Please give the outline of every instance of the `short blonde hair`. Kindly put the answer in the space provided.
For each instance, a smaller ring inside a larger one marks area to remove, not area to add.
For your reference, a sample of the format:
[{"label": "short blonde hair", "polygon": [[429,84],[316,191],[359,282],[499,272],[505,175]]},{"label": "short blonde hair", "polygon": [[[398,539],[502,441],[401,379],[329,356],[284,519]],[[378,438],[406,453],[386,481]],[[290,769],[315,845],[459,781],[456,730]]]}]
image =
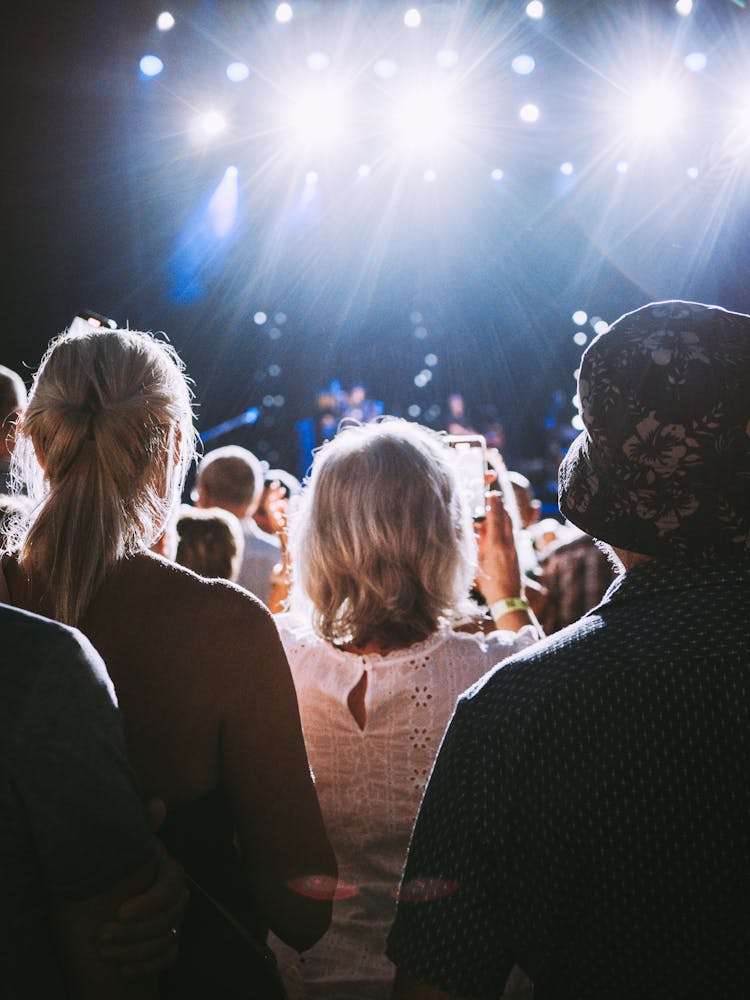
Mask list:
[{"label": "short blonde hair", "polygon": [[471,608],[468,596],[476,566],[476,546],[470,514],[458,485],[449,450],[437,434],[421,426],[393,418],[379,423],[347,428],[316,453],[308,483],[291,521],[291,543],[294,578],[291,608],[303,606],[305,594],[312,604],[313,626],[321,636],[334,643],[363,645],[372,639],[406,645],[421,640]]},{"label": "short blonde hair", "polygon": [[55,618],[76,626],[109,570],[119,559],[148,547],[159,534],[180,491],[195,449],[190,392],[180,359],[172,347],[148,334],[126,330],[93,330],[62,334],[51,343],[35,378],[23,416],[13,461],[16,480],[26,487],[37,505],[31,524],[23,536],[15,540],[22,571],[43,586],[46,603]]},{"label": "short blonde hair", "polygon": [[183,505],[179,511],[176,523],[176,531],[178,538],[175,561],[204,577],[236,581],[244,549],[244,539],[240,522],[234,515],[222,508],[199,508]]}]

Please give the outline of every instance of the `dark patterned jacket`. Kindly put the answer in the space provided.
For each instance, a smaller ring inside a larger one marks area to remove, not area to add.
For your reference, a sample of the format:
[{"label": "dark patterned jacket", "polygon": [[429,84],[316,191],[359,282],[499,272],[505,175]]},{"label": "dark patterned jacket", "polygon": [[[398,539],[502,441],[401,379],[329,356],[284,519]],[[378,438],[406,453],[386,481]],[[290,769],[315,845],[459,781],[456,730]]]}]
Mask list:
[{"label": "dark patterned jacket", "polygon": [[614,582],[600,604],[579,622],[504,663],[462,696],[438,757],[415,827],[389,951],[392,961],[419,980],[457,996],[481,1000],[499,998],[511,967],[517,963],[535,983],[535,998],[625,999],[750,998],[750,557],[710,565],[654,562],[637,567]]}]

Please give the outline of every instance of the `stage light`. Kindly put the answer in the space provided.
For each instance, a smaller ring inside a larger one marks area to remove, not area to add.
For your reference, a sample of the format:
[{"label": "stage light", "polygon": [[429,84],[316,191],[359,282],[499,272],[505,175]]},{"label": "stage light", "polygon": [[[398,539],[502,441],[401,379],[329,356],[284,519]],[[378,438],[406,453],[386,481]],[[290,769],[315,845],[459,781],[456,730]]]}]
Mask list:
[{"label": "stage light", "polygon": [[403,145],[412,148],[427,148],[434,147],[448,134],[452,121],[450,106],[446,99],[446,95],[433,87],[429,89],[425,88],[414,92],[405,97],[396,115],[396,121],[399,137]]},{"label": "stage light", "polygon": [[574,173],[574,168],[573,164],[569,161],[564,161],[560,166],[560,172],[565,176],[570,176]]},{"label": "stage light", "polygon": [[224,176],[209,200],[208,215],[214,235],[221,237],[227,236],[233,228],[237,218],[238,204],[238,171],[235,166],[231,166],[226,169]]},{"label": "stage light", "polygon": [[542,18],[544,14],[544,4],[538,0],[531,0],[526,7],[526,13],[529,18],[536,20],[538,20]]},{"label": "stage light", "polygon": [[404,15],[404,23],[407,27],[414,28],[419,27],[422,19],[419,10],[415,8],[409,8]]},{"label": "stage light", "polygon": [[305,178],[306,185],[310,187],[317,185],[319,180],[319,176],[317,172],[313,170],[311,170],[306,173]]},{"label": "stage light", "polygon": [[150,54],[144,56],[140,59],[139,66],[141,73],[147,77],[154,77],[159,75],[164,69],[164,65],[161,59],[155,55]]},{"label": "stage light", "polygon": [[330,64],[330,59],[327,54],[321,51],[313,51],[307,55],[306,63],[309,69],[316,72],[320,72],[326,69]]},{"label": "stage light", "polygon": [[225,117],[218,111],[211,110],[199,116],[196,122],[196,130],[198,134],[207,137],[213,137],[219,134],[225,130],[227,125]]},{"label": "stage light", "polygon": [[576,413],[573,417],[571,421],[571,425],[575,430],[580,431],[584,431],[584,424],[582,419],[580,415]]},{"label": "stage light", "polygon": [[532,103],[524,104],[519,111],[519,116],[521,120],[527,123],[534,123],[539,120],[540,112],[538,106]]},{"label": "stage light", "polygon": [[306,91],[297,101],[292,110],[290,123],[300,141],[307,145],[320,145],[328,143],[335,139],[342,130],[345,117],[345,109],[342,95],[331,86]]},{"label": "stage light", "polygon": [[445,48],[438,51],[435,58],[438,65],[443,69],[450,69],[457,65],[459,58],[458,52],[453,49]]},{"label": "stage light", "polygon": [[677,13],[684,17],[689,16],[693,9],[693,0],[678,0],[675,4],[675,9]]},{"label": "stage light", "polygon": [[577,331],[574,335],[573,339],[575,344],[578,346],[584,346],[587,342],[588,338],[586,333],[582,331]]},{"label": "stage light", "polygon": [[425,170],[423,175],[425,182],[431,183],[435,181],[437,177],[437,174],[435,170],[431,168]]},{"label": "stage light", "polygon": [[419,326],[415,327],[414,334],[416,338],[422,340],[426,338],[428,334],[427,330],[424,326]]},{"label": "stage light", "polygon": [[249,76],[250,71],[248,66],[244,63],[240,62],[231,62],[226,69],[226,74],[229,80],[233,82],[241,82],[247,79]]},{"label": "stage light", "polygon": [[292,6],[288,3],[280,3],[276,9],[275,16],[276,20],[280,23],[287,23],[291,21],[294,16]]},{"label": "stage light", "polygon": [[609,329],[609,324],[604,320],[600,318],[596,317],[592,319],[592,325],[595,332],[598,335],[606,333]]},{"label": "stage light", "polygon": [[629,163],[626,161],[619,161],[616,165],[616,170],[619,174],[624,175],[628,173],[629,169]]},{"label": "stage light", "polygon": [[700,72],[705,69],[708,61],[705,53],[701,52],[694,52],[687,55],[684,60],[684,64],[687,69],[693,72]]},{"label": "stage light", "polygon": [[429,367],[435,367],[438,363],[438,358],[434,353],[430,353],[425,356],[424,363]]},{"label": "stage light", "polygon": [[275,314],[274,318],[274,322],[279,326],[281,326],[285,324],[287,320],[287,315],[282,311],[280,311]]},{"label": "stage light", "polygon": [[376,75],[382,79],[391,79],[397,74],[398,70],[396,62],[392,59],[383,57],[385,58],[379,58],[374,64],[373,68]]},{"label": "stage light", "polygon": [[586,312],[582,310],[577,310],[572,314],[572,319],[575,324],[579,326],[583,326],[587,321],[588,317]]},{"label": "stage light", "polygon": [[357,170],[357,176],[362,179],[369,177],[371,173],[371,168],[369,164],[362,163]]},{"label": "stage light", "polygon": [[519,75],[529,75],[534,71],[536,63],[533,57],[528,54],[522,54],[515,57],[512,61],[511,66],[513,71]]},{"label": "stage light", "polygon": [[497,181],[503,180],[504,175],[504,171],[500,168],[494,168],[491,172],[490,176],[492,180]]},{"label": "stage light", "polygon": [[634,94],[628,110],[628,123],[631,130],[641,137],[655,137],[669,130],[679,121],[682,111],[679,95],[675,89],[660,83],[655,83]]},{"label": "stage light", "polygon": [[168,11],[164,11],[158,15],[156,22],[156,26],[159,31],[165,32],[171,30],[175,24],[175,20],[172,14]]},{"label": "stage light", "polygon": [[421,412],[421,407],[416,404],[411,404],[408,408],[408,414],[410,417],[415,419],[420,416]]},{"label": "stage light", "polygon": [[266,323],[267,319],[267,314],[263,311],[257,311],[253,317],[254,322],[258,325],[262,325]]},{"label": "stage light", "polygon": [[697,166],[691,166],[686,169],[686,174],[689,179],[694,180],[698,178],[699,174],[699,170]]},{"label": "stage light", "polygon": [[271,363],[268,368],[268,372],[269,376],[274,377],[278,377],[282,372],[281,366],[275,363]]},{"label": "stage light", "polygon": [[282,334],[281,331],[278,327],[271,327],[268,332],[269,338],[272,340],[279,340]]}]

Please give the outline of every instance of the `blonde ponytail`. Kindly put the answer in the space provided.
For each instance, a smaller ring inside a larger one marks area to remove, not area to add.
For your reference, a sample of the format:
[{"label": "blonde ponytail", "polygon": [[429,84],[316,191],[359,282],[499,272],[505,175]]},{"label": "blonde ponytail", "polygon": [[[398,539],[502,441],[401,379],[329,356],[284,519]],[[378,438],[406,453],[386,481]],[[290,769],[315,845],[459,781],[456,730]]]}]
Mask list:
[{"label": "blonde ponytail", "polygon": [[144,333],[119,330],[94,330],[80,334],[63,334],[52,342],[37,373],[23,417],[14,459],[16,476],[37,502],[35,515],[16,545],[20,567],[41,597],[44,609],[59,620],[76,626],[100,585],[117,561],[149,546],[157,536],[181,488],[195,449],[189,391],[180,359],[170,346]]}]

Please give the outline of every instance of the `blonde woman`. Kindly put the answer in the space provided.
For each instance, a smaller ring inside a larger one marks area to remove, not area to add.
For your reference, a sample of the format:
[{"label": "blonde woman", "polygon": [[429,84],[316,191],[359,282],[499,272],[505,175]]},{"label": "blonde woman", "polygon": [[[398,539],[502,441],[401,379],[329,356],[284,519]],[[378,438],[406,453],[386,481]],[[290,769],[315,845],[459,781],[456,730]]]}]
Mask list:
[{"label": "blonde woman", "polygon": [[[35,378],[19,431],[14,461],[38,507],[3,568],[13,603],[81,628],[102,655],[116,690],[123,718],[128,754],[147,797],[161,797],[169,809],[163,838],[202,890],[193,890],[184,926],[180,962],[162,985],[162,997],[264,997],[264,987],[252,981],[256,952],[247,941],[263,939],[268,928],[297,949],[311,945],[327,928],[330,904],[292,888],[334,874],[335,867],[309,772],[291,675],[274,624],[265,608],[247,593],[223,581],[210,582],[147,551],[163,528],[193,456],[194,435],[188,387],[176,354],[169,346],[140,332],[96,330],[64,334],[52,343]],[[232,915],[234,926],[227,924],[203,890]]]},{"label": "blonde woman", "polygon": [[539,631],[525,607],[510,521],[497,494],[488,501],[488,515],[480,537],[482,586],[504,629],[487,636],[455,632],[450,626],[471,611],[467,596],[477,569],[477,547],[472,523],[455,476],[450,449],[433,432],[402,420],[346,428],[316,455],[309,483],[292,518],[290,544],[294,574],[290,612],[276,617],[295,680],[307,746],[323,811],[339,864],[340,881],[331,930],[300,962],[285,956],[286,976],[306,996],[329,1000],[386,1000],[394,971],[384,954],[386,935],[393,917],[395,896],[414,818],[436,753],[457,696],[499,661],[535,641]]}]

